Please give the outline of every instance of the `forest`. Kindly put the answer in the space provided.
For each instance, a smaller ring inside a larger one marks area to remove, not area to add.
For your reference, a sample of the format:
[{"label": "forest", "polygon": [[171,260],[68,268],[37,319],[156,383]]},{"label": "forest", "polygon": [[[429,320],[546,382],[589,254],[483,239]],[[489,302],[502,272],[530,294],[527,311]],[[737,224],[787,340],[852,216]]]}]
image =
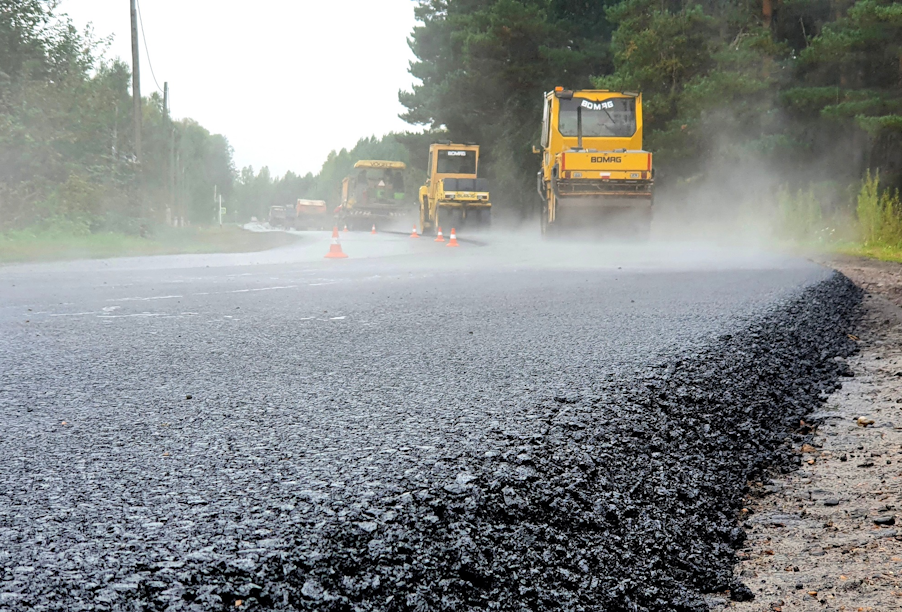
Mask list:
[{"label": "forest", "polygon": [[493,182],[494,199],[511,213],[525,218],[534,211],[537,159],[530,150],[537,143],[543,93],[555,86],[641,91],[644,99],[647,149],[655,153],[659,189],[678,203],[708,189],[726,200],[772,197],[777,193],[810,194],[824,211],[852,207],[863,180],[877,180],[892,217],[892,190],[902,186],[902,3],[889,0],[423,0],[413,4],[418,23],[407,40],[415,57],[410,69],[416,85],[398,94],[410,132],[362,138],[354,148],[332,152],[317,174],[272,176],[268,169],[235,168],[229,141],[189,119],[170,121],[159,93],[142,100],[144,152],[140,164],[134,163],[129,66],[101,58],[104,42],[76,29],[64,14],[65,5],[43,0],[0,0],[0,232],[48,225],[83,232],[114,231],[141,233],[161,223],[210,224],[215,218],[214,185],[234,222],[264,215],[269,206],[304,197],[336,201],[339,182],[356,160],[373,157],[403,160],[422,172],[429,141],[440,139],[480,143],[483,148],[483,170]]}]

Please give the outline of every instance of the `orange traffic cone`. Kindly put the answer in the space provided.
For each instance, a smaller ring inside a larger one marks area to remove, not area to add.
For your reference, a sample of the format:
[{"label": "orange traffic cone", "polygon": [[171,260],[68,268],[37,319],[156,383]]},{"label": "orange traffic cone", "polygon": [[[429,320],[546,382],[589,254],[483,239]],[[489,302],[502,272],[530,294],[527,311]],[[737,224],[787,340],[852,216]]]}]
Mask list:
[{"label": "orange traffic cone", "polygon": [[449,247],[457,247],[460,245],[459,244],[456,237],[455,228],[452,228],[450,236],[450,240],[446,246]]},{"label": "orange traffic cone", "polygon": [[343,231],[344,233],[348,233],[348,227],[345,223]]},{"label": "orange traffic cone", "polygon": [[325,256],[325,258],[346,258],[349,256],[343,252],[340,244],[338,226],[333,227],[332,241],[329,252]]},{"label": "orange traffic cone", "polygon": [[376,228],[375,224],[373,224],[371,234],[375,235],[376,233]]},{"label": "orange traffic cone", "polygon": [[411,238],[418,238],[420,237],[418,233],[418,231],[416,225],[414,225],[412,231]]},{"label": "orange traffic cone", "polygon": [[437,242],[445,242],[445,240],[440,226],[438,229],[437,236],[434,241]]}]

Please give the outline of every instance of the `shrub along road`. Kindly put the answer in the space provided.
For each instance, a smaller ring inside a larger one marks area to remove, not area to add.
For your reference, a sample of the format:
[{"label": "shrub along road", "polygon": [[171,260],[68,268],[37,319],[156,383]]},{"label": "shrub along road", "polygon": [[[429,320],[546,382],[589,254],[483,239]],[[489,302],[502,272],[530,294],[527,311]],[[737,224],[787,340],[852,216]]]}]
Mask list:
[{"label": "shrub along road", "polygon": [[0,269],[0,483],[0,606],[11,609],[86,610],[140,606],[153,610],[202,610],[228,607],[326,610],[525,609],[612,610],[703,610],[711,593],[742,600],[752,593],[733,577],[735,550],[745,539],[738,518],[748,477],[768,464],[788,469],[794,460],[786,441],[806,439],[799,420],[837,386],[860,293],[849,281],[811,263],[669,245],[648,248],[532,245],[498,235],[456,250],[396,236],[352,236],[345,244],[350,260],[322,261],[325,248],[289,247],[274,255],[170,257]]}]

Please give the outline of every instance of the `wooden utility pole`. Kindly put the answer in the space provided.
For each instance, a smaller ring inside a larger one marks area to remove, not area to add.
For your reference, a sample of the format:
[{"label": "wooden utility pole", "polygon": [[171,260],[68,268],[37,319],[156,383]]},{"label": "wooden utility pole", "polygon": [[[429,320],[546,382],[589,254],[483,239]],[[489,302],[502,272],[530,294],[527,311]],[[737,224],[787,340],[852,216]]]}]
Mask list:
[{"label": "wooden utility pole", "polygon": [[132,82],[134,113],[134,126],[135,152],[136,162],[140,163],[142,155],[141,124],[142,122],[142,104],[140,90],[139,52],[138,33],[138,21],[136,0],[130,0],[131,14],[131,35],[132,57]]},{"label": "wooden utility pole", "polygon": [[175,207],[174,180],[174,137],[169,104],[169,89],[168,82],[164,82],[163,112],[164,116],[164,129],[169,138],[169,155],[168,164],[165,173],[164,182],[168,187],[168,199],[169,221],[174,226],[178,226],[178,212]]}]

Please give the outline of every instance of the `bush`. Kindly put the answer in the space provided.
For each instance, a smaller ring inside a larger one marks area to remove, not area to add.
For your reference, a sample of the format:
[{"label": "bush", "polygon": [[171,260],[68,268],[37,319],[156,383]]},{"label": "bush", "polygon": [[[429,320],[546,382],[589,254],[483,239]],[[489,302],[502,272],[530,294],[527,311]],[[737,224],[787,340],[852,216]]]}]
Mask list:
[{"label": "bush", "polygon": [[804,189],[793,191],[785,185],[777,193],[775,218],[777,222],[775,234],[784,239],[805,243],[828,244],[845,241],[854,241],[856,237],[854,215],[851,203],[854,198],[855,186],[829,181],[810,182]]},{"label": "bush", "polygon": [[881,191],[879,184],[879,172],[872,175],[869,170],[863,181],[857,199],[857,213],[861,237],[865,245],[872,246],[878,245],[895,246],[902,246],[902,204],[898,190],[885,189]]}]

